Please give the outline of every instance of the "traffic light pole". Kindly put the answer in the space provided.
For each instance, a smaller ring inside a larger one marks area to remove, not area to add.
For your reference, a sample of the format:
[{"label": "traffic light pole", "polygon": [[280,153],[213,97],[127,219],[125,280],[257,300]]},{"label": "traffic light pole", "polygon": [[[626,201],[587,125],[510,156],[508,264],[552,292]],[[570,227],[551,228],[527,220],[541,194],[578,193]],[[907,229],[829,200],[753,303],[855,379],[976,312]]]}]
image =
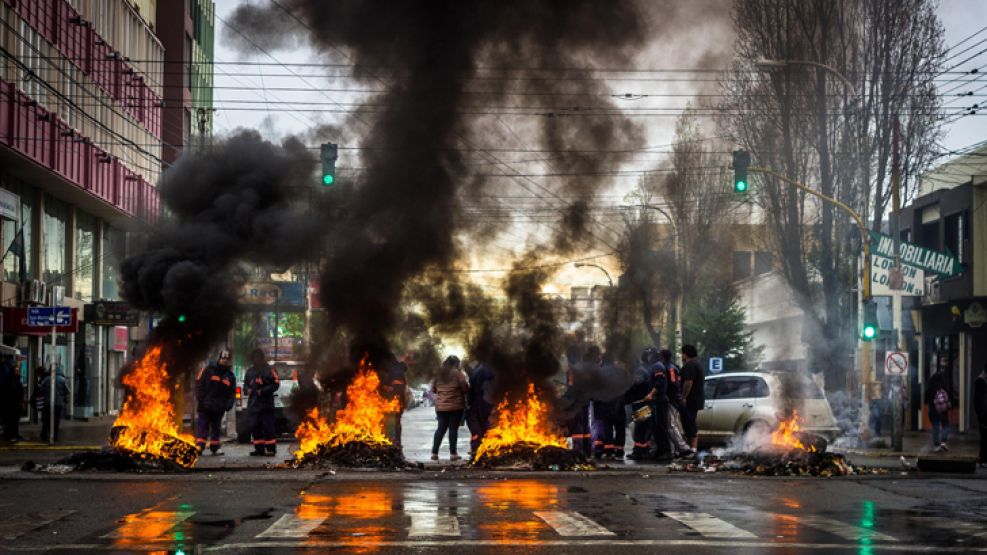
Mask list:
[{"label": "traffic light pole", "polygon": [[[771,169],[756,167],[749,167],[748,171],[772,176],[782,181],[841,209],[853,218],[860,231],[863,258],[862,285],[858,291],[858,306],[862,308],[871,298],[871,259],[869,231],[863,217],[845,203],[825,195],[807,186],[789,178]],[[873,372],[871,367],[872,359],[869,342],[861,340],[858,333],[858,348],[860,352],[861,384],[860,430],[861,438],[865,440],[869,437],[868,415],[871,393],[871,385]]]}]

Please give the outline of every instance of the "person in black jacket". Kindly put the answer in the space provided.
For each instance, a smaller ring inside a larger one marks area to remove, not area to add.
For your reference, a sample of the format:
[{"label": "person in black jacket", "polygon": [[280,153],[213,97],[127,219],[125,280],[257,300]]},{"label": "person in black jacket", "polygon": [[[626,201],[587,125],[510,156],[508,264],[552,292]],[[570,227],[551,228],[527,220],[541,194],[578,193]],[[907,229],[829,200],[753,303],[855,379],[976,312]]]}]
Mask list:
[{"label": "person in black jacket", "polygon": [[979,460],[981,468],[987,468],[987,364],[975,380],[973,399],[975,411],[977,413],[979,428],[980,439],[979,448]]},{"label": "person in black jacket", "polygon": [[652,446],[652,438],[654,422],[652,415],[643,415],[639,412],[647,408],[653,413],[651,394],[654,388],[652,367],[658,357],[658,351],[653,348],[647,348],[641,353],[640,364],[633,373],[633,383],[625,395],[626,402],[631,405],[631,409],[634,413],[633,442],[633,449],[628,458],[632,460],[644,460],[649,457]]},{"label": "person in black jacket", "polygon": [[224,413],[232,409],[235,399],[236,379],[231,369],[231,356],[229,351],[224,349],[220,352],[216,362],[208,365],[198,375],[195,386],[195,391],[197,403],[197,421],[195,441],[200,453],[208,446],[213,455],[223,455],[220,445],[221,424]]},{"label": "person in black jacket", "polygon": [[19,370],[9,358],[5,357],[0,364],[0,373],[2,377],[0,381],[0,414],[4,428],[3,439],[12,442],[20,441],[19,424],[23,408],[23,394],[24,389]]},{"label": "person in black jacket", "polygon": [[948,451],[949,421],[949,412],[952,407],[952,394],[944,370],[946,366],[946,361],[941,359],[938,370],[931,375],[925,385],[924,400],[928,407],[928,413],[932,431],[932,440],[936,451]]},{"label": "person in black jacket", "polygon": [[476,453],[490,424],[490,418],[493,408],[491,401],[492,389],[495,376],[492,368],[483,361],[480,361],[470,378],[469,383],[470,387],[468,396],[467,425],[471,433],[470,444],[470,450],[471,456]]},{"label": "person in black jacket", "polygon": [[275,456],[277,451],[276,440],[275,411],[274,397],[279,387],[279,378],[276,371],[267,362],[263,350],[255,348],[251,355],[253,366],[247,370],[244,380],[244,386],[248,395],[247,410],[251,420],[252,438],[254,449],[250,456]]}]

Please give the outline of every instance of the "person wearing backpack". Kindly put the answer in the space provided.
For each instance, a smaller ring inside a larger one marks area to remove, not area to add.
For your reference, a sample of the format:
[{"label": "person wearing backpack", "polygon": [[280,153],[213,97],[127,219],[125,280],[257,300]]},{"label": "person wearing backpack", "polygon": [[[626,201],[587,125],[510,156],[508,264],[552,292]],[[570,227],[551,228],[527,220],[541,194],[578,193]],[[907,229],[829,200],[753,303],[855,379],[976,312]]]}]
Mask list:
[{"label": "person wearing backpack", "polygon": [[936,451],[948,451],[947,443],[949,431],[949,411],[952,405],[952,399],[944,372],[941,367],[930,377],[926,385],[925,399],[932,428],[932,439]]}]

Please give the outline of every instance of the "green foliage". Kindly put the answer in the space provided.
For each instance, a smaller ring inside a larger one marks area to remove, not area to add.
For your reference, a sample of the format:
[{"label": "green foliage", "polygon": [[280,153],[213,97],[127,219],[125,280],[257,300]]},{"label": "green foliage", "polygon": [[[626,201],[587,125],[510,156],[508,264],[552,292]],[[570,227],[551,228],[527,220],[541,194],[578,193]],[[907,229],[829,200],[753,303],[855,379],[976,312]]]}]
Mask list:
[{"label": "green foliage", "polygon": [[684,307],[683,324],[684,343],[695,344],[699,352],[700,360],[705,360],[712,356],[724,356],[724,367],[726,371],[752,370],[758,365],[764,347],[754,345],[752,333],[746,330],[744,309],[739,305],[739,295],[731,283],[712,283],[704,287],[698,288],[692,298],[687,299]]}]

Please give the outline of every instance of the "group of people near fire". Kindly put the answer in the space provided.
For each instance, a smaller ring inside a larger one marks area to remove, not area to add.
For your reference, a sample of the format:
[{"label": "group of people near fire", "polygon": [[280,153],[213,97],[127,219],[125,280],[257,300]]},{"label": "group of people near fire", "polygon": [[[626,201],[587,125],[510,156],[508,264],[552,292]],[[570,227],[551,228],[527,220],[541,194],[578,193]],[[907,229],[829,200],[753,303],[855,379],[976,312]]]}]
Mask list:
[{"label": "group of people near fire", "polygon": [[[577,348],[567,351],[568,366],[565,385],[561,394],[569,415],[566,422],[558,422],[558,427],[566,430],[571,440],[571,448],[588,457],[621,459],[625,457],[627,406],[633,416],[632,449],[627,457],[634,460],[666,460],[694,456],[698,440],[697,414],[704,406],[704,370],[698,362],[696,347],[686,344],[681,350],[682,367],[674,363],[672,351],[651,347],[644,349],[632,371],[618,364],[610,354],[604,354],[597,346],[589,346],[581,354]],[[494,405],[490,396],[495,372],[481,361],[467,375],[456,356],[448,356],[429,386],[434,397],[437,425],[433,440],[431,458],[438,461],[440,446],[447,433],[451,461],[461,459],[457,452],[458,429],[464,418],[469,429],[471,454],[476,452],[492,423]],[[610,379],[610,386],[587,392],[591,376]],[[627,385],[613,388],[613,383]]]}]

